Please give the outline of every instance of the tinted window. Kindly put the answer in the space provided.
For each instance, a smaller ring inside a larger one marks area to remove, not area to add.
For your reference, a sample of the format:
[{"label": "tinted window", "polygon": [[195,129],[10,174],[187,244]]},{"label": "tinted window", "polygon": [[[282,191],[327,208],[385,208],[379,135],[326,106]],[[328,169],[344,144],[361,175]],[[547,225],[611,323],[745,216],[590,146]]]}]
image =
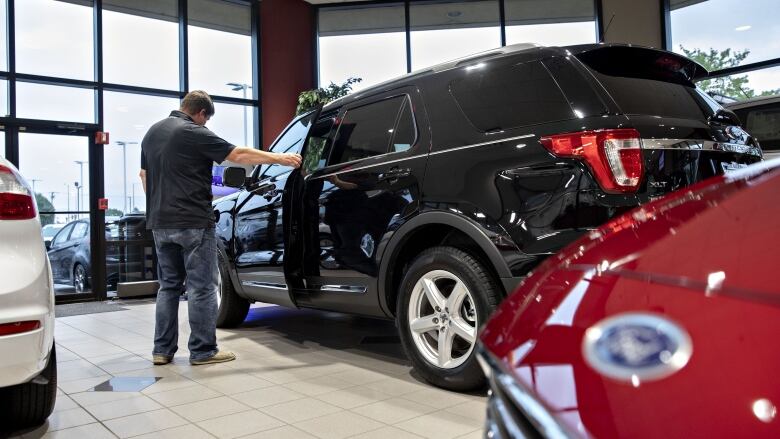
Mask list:
[{"label": "tinted window", "polygon": [[412,145],[414,145],[416,138],[416,125],[413,117],[411,104],[409,100],[405,99],[394,133],[391,152],[401,152],[410,149]]},{"label": "tinted window", "polygon": [[475,127],[482,131],[488,132],[546,122],[573,118],[574,115],[566,99],[546,69],[538,62],[531,62],[508,67],[494,68],[477,68],[466,72],[464,78],[453,81],[450,88],[452,94],[462,111]]},{"label": "tinted window", "polygon": [[348,110],[338,130],[334,144],[333,153],[330,158],[329,164],[343,163],[379,155],[388,152],[390,141],[401,106],[406,98],[399,96]]},{"label": "tinted window", "polygon": [[[277,153],[300,153],[311,122],[312,113],[295,121],[271,147],[270,151]],[[261,165],[259,173],[261,179],[277,176],[290,171],[290,168],[272,164],[270,165]]]},{"label": "tinted window", "polygon": [[758,139],[763,150],[780,150],[780,105],[773,107],[755,109],[749,112],[746,119],[745,126],[748,133]]},{"label": "tinted window", "polygon": [[305,174],[309,174],[324,167],[327,159],[330,152],[332,143],[330,135],[332,129],[336,121],[338,111],[322,116],[314,126],[311,131],[303,160],[302,169]]},{"label": "tinted window", "polygon": [[596,78],[604,87],[625,114],[637,114],[694,119],[706,119],[721,107],[694,87],[691,81],[699,72],[699,67],[688,60],[663,52],[623,47],[599,49],[577,55],[580,60],[590,68]]},{"label": "tinted window", "polygon": [[68,236],[73,228],[73,225],[68,225],[59,232],[52,243],[52,247],[53,246],[59,245],[67,241],[68,237]]},{"label": "tinted window", "polygon": [[86,237],[88,233],[88,224],[83,222],[79,222],[74,225],[72,234],[71,232],[70,240],[80,239]]}]

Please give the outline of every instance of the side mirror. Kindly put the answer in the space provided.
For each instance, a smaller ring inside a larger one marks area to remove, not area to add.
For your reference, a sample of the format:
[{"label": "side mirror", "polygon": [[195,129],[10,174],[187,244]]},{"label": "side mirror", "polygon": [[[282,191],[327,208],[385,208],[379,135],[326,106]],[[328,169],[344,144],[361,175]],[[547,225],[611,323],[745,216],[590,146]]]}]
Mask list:
[{"label": "side mirror", "polygon": [[51,249],[51,241],[44,241],[45,247],[47,251]]},{"label": "side mirror", "polygon": [[223,172],[222,181],[223,185],[228,187],[239,188],[244,186],[247,177],[245,169],[240,167],[226,167]]}]

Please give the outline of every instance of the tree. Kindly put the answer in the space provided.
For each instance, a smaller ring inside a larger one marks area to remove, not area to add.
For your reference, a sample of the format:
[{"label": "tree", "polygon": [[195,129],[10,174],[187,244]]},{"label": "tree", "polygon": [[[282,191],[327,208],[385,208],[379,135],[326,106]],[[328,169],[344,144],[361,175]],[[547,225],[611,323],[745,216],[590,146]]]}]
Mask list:
[{"label": "tree", "polygon": [[119,217],[123,216],[123,212],[121,210],[113,208],[109,208],[108,210],[107,208],[105,215],[108,216],[115,216]]},{"label": "tree", "polygon": [[[50,212],[55,210],[50,200],[40,193],[36,193],[35,197],[38,209],[39,212],[44,211],[44,212],[48,211]],[[54,223],[54,214],[41,214],[40,217],[41,225],[43,226]]]},{"label": "tree", "polygon": [[321,88],[305,91],[300,93],[296,110],[296,116],[304,113],[313,109],[319,105],[324,105],[332,101],[347,95],[352,89],[352,85],[363,80],[360,78],[349,77],[343,84],[339,85],[332,82],[325,88]]},{"label": "tree", "polygon": [[[722,77],[709,79],[698,82],[698,86],[703,90],[711,94],[717,94],[730,97],[737,99],[746,99],[758,96],[765,96],[769,95],[780,94],[780,89],[771,90],[767,90],[757,94],[748,84],[749,79],[747,75],[740,76],[733,75]],[[715,71],[737,66],[750,54],[750,50],[736,51],[732,52],[731,48],[720,51],[711,48],[707,51],[699,49],[688,50],[681,46],[679,47],[687,57],[697,62],[703,66],[709,71]]]}]

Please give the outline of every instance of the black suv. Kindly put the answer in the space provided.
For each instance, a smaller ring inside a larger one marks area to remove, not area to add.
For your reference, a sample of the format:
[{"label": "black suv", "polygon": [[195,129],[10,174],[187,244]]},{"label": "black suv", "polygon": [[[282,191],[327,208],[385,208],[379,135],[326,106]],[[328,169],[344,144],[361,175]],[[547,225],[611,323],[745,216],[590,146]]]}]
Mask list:
[{"label": "black suv", "polygon": [[300,152],[304,159],[299,171],[270,164],[256,167],[240,192],[215,201],[222,277],[218,326],[240,325],[252,301],[396,319],[403,345],[414,366],[431,384],[462,390],[480,386],[484,379],[473,352],[478,330],[496,306],[540,261],[615,215],[681,187],[761,160],[761,152],[751,137],[737,127],[738,119],[694,86],[692,80],[708,73],[698,64],[676,54],[652,49],[617,45],[587,45],[562,48],[516,45],[444,64],[361,91],[293,120],[270,148],[276,152]]}]

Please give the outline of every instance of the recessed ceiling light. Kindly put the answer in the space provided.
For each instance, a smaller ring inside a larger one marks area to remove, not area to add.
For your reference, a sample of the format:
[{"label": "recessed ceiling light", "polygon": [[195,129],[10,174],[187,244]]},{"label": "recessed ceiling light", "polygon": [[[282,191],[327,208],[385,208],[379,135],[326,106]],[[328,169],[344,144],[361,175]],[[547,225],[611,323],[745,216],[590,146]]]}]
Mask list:
[{"label": "recessed ceiling light", "polygon": [[753,27],[750,25],[744,25],[735,28],[735,31],[745,31],[750,29]]}]

